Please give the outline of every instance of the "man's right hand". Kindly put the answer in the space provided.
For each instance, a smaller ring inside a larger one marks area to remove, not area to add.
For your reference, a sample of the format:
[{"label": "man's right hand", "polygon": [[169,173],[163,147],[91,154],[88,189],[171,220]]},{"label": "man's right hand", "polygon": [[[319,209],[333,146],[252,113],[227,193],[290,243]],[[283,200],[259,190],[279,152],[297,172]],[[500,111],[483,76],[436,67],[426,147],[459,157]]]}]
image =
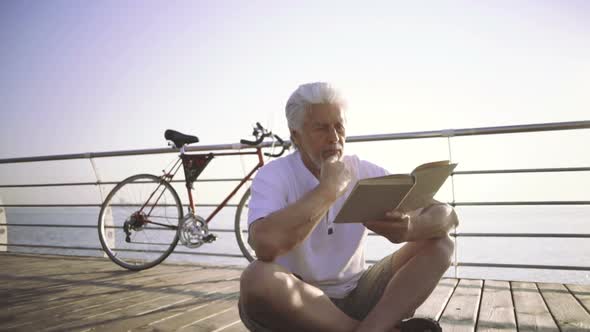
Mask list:
[{"label": "man's right hand", "polygon": [[338,155],[333,155],[323,160],[320,172],[320,186],[322,186],[333,196],[334,200],[344,194],[352,178],[351,172],[342,160],[339,160]]}]

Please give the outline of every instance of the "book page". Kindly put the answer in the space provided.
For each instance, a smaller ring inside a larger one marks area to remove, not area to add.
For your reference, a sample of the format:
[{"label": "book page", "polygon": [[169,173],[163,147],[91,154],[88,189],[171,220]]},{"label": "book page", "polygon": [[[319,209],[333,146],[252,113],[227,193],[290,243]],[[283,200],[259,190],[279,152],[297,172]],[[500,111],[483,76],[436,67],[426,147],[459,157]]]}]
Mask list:
[{"label": "book page", "polygon": [[383,184],[388,185],[386,184],[406,183],[412,179],[408,179],[410,175],[406,174],[392,174],[394,175],[389,175],[378,177],[370,178],[366,178],[358,181],[358,185],[373,184]]},{"label": "book page", "polygon": [[413,172],[416,179],[416,184],[404,199],[398,207],[399,210],[406,212],[428,205],[442,186],[457,165],[458,164],[449,164],[449,161],[442,161],[420,165]]},{"label": "book page", "polygon": [[425,163],[416,167],[412,172],[412,174],[414,174],[419,171],[426,169],[435,168],[448,165],[450,164],[450,161],[448,160],[440,160],[442,161],[437,161]]}]

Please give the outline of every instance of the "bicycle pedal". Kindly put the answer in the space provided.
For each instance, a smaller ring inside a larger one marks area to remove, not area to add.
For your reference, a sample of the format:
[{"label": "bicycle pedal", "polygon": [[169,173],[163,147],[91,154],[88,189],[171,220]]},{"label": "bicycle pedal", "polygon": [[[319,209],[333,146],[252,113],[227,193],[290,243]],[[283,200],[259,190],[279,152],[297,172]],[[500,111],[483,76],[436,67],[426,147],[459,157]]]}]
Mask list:
[{"label": "bicycle pedal", "polygon": [[209,234],[204,237],[203,236],[203,241],[207,243],[210,243],[216,240],[217,238],[217,236],[213,234],[209,233],[211,234]]}]

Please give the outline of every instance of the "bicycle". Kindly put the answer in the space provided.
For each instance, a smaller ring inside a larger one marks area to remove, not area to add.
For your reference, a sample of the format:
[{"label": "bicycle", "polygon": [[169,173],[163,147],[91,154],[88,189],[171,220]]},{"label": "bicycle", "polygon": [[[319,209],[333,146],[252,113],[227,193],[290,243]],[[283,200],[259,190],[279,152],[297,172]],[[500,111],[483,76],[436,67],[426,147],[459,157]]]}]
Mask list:
[{"label": "bicycle", "polygon": [[[256,123],[253,133],[255,140],[251,141],[242,139],[239,152],[211,153],[187,153],[186,148],[190,145],[199,141],[196,136],[186,135],[173,130],[166,130],[165,137],[173,147],[179,149],[180,154],[172,166],[165,168],[161,176],[149,174],[139,174],[131,176],[118,183],[109,193],[101,206],[98,222],[98,233],[103,250],[113,262],[124,268],[137,271],[154,267],[166,259],[173,251],[179,242],[189,248],[198,248],[204,244],[213,242],[218,237],[209,231],[208,224],[215,216],[264,163],[263,156],[280,157],[288,147],[281,138]],[[258,162],[206,219],[196,214],[192,191],[194,183],[213,158],[224,156],[249,155],[258,155]],[[234,232],[241,252],[250,261],[255,260],[255,254],[246,241],[247,228],[246,211],[250,195],[249,187],[238,203],[234,223]],[[183,214],[183,205],[171,182],[181,167],[183,168],[189,203],[187,212]],[[268,137],[277,142],[282,149],[279,153],[262,152],[261,144]],[[256,149],[254,151],[242,151],[243,146]]]}]

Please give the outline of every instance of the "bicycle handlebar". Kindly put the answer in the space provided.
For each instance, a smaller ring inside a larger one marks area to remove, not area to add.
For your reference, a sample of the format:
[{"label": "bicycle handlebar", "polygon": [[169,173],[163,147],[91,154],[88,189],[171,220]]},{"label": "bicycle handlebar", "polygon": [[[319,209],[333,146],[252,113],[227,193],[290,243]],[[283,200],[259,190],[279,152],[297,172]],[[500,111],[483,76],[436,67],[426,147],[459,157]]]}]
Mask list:
[{"label": "bicycle handlebar", "polygon": [[243,144],[255,146],[259,145],[264,140],[265,136],[261,136],[255,141],[251,141],[243,139],[240,140],[240,143]]},{"label": "bicycle handlebar", "polygon": [[282,155],[285,151],[287,147],[284,141],[277,134],[273,134],[272,132],[267,130],[257,121],[252,135],[256,137],[256,140],[254,141],[243,139],[240,140],[240,143],[252,146],[257,146],[263,142],[266,137],[271,137],[278,141],[282,148],[280,152],[272,154],[270,153],[264,153],[265,156],[274,157],[278,157]]},{"label": "bicycle handlebar", "polygon": [[278,144],[285,145],[284,142],[278,135],[275,134],[273,135],[275,139],[280,143]]}]

